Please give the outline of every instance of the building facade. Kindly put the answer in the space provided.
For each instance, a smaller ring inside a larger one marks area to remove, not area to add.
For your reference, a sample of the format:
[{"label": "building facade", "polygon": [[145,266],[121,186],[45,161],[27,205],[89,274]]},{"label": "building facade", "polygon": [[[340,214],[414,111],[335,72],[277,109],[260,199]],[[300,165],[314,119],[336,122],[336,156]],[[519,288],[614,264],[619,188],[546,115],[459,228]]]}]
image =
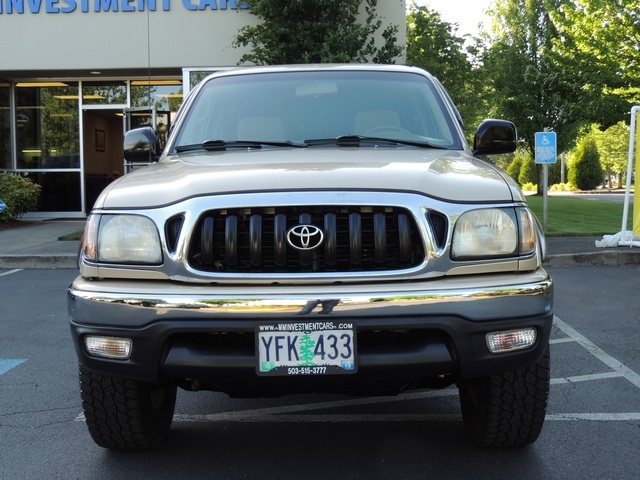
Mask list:
[{"label": "building facade", "polygon": [[[144,125],[154,126],[161,137],[166,136],[173,117],[187,92],[209,72],[235,67],[246,50],[231,46],[239,29],[246,25],[255,25],[259,19],[250,13],[246,3],[234,0],[0,0],[0,150],[0,171],[11,171],[30,178],[42,187],[38,210],[29,216],[83,217],[88,213],[101,190],[116,177],[137,166],[125,164],[122,154],[124,131]],[[384,23],[399,26],[398,41],[405,43],[405,0],[380,0],[377,11]]]}]

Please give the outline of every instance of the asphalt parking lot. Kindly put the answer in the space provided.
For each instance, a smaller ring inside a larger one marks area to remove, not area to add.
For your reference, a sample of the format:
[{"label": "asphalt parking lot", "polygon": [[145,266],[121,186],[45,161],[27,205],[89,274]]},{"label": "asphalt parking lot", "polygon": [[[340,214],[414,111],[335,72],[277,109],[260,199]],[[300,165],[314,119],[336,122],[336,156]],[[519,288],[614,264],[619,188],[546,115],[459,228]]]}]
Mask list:
[{"label": "asphalt parking lot", "polygon": [[640,468],[640,349],[638,345],[640,267],[577,266],[548,268],[556,283],[556,317],[552,337],[552,386],[546,423],[540,438],[533,446],[510,450],[483,449],[468,443],[464,437],[456,389],[410,392],[397,397],[360,398],[305,395],[272,399],[231,399],[222,394],[209,392],[179,392],[173,427],[167,442],[156,450],[131,454],[105,451],[93,443],[84,424],[79,395],[75,357],[68,332],[64,290],[76,273],[71,270],[0,270],[1,331],[0,342],[0,474],[4,478],[21,479],[44,478],[233,478],[266,479],[332,478],[359,479],[416,478],[635,479]]}]

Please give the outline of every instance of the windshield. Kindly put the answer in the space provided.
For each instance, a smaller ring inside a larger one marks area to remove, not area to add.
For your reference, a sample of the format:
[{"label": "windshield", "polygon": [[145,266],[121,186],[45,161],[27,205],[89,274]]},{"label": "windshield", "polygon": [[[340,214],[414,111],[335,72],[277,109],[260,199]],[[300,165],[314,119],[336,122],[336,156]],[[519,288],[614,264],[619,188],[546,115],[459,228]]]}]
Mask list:
[{"label": "windshield", "polygon": [[[402,145],[462,149],[452,118],[436,88],[428,78],[418,74],[403,72],[329,70],[294,72],[258,73],[216,78],[209,80],[198,93],[177,134],[172,150],[182,151],[213,142],[260,142],[320,145],[330,143],[331,139],[350,137],[396,140]],[[353,145],[365,145],[360,141]]]}]

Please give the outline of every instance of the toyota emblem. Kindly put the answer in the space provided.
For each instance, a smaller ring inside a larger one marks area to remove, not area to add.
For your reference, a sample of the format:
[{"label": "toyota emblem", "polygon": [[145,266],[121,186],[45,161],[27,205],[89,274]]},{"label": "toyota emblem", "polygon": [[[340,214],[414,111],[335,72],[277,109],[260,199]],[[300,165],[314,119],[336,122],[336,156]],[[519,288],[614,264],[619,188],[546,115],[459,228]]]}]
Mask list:
[{"label": "toyota emblem", "polygon": [[321,229],[313,225],[297,225],[288,230],[287,235],[287,241],[294,249],[306,251],[312,250],[318,247],[323,243],[324,235]]}]

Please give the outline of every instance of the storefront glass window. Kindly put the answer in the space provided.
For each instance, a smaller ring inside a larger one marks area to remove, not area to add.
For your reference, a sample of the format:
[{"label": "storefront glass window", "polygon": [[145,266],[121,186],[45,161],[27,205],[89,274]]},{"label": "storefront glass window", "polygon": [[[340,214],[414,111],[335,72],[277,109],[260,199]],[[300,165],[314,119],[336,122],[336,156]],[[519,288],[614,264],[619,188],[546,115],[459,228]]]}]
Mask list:
[{"label": "storefront glass window", "polygon": [[81,211],[80,172],[30,172],[26,176],[41,186],[41,191],[38,200],[37,211],[44,212],[76,212]]},{"label": "storefront glass window", "polygon": [[11,168],[11,151],[10,106],[10,94],[9,83],[0,83],[0,169],[7,169]]},{"label": "storefront glass window", "polygon": [[82,91],[83,105],[105,105],[126,104],[127,100],[127,86],[125,81],[114,81],[112,82],[83,82]]},{"label": "storefront glass window", "polygon": [[16,135],[17,142],[18,169],[39,169],[80,168],[79,139],[78,86],[77,82],[50,82],[41,84],[17,83]]},{"label": "storefront glass window", "polygon": [[205,71],[190,71],[189,73],[189,77],[191,86],[191,90],[192,89],[197,85],[205,78],[209,75],[215,72],[213,71],[207,70]]},{"label": "storefront glass window", "polygon": [[224,67],[212,67],[208,68],[199,69],[193,68],[183,68],[183,80],[189,83],[185,86],[185,90],[188,94],[192,90],[205,78],[210,75],[220,71],[228,69]]},{"label": "storefront glass window", "polygon": [[144,80],[140,81],[131,81],[131,107],[155,106],[157,111],[177,112],[183,100],[183,89],[181,80],[151,80],[151,82]]}]

